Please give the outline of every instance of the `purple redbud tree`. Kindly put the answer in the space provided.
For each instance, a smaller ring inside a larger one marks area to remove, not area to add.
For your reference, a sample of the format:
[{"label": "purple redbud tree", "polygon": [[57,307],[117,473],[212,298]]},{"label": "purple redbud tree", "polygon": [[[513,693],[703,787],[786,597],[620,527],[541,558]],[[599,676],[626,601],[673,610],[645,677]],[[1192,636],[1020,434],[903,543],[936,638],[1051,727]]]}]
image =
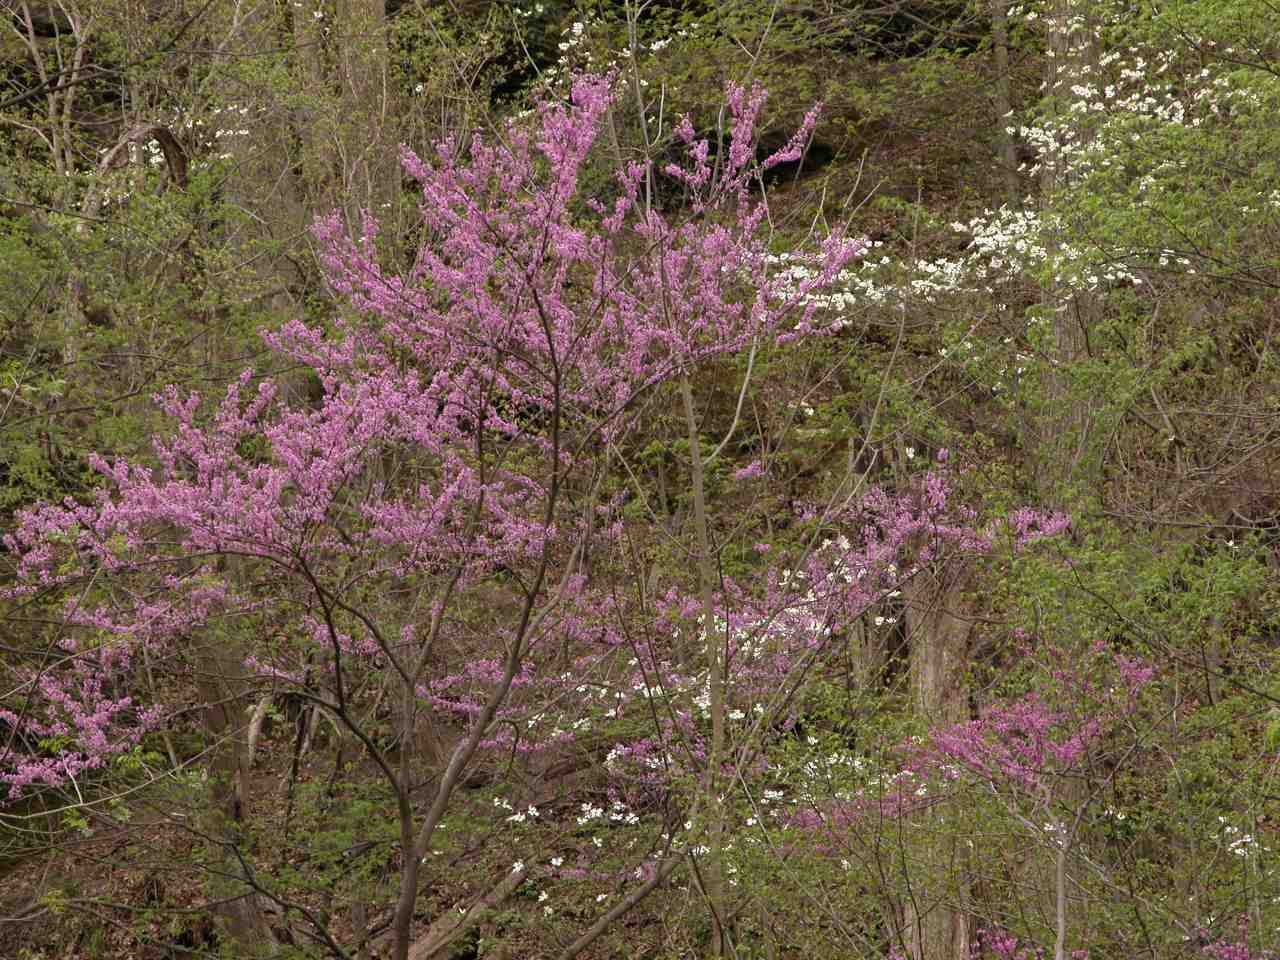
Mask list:
[{"label": "purple redbud tree", "polygon": [[[314,404],[286,402],[276,381],[242,375],[209,413],[201,397],[169,389],[159,400],[174,428],[156,439],[153,463],[91,461],[107,481],[96,502],[41,506],[26,512],[5,543],[18,560],[18,598],[65,594],[61,625],[47,655],[18,667],[16,694],[0,716],[11,732],[0,758],[0,774],[14,799],[34,787],[76,784],[164,720],[162,709],[135,702],[128,679],[142,658],[176,662],[195,638],[234,633],[239,623],[261,635],[243,642],[243,668],[314,703],[362,744],[393,792],[399,826],[400,890],[393,918],[394,957],[409,956],[415,903],[432,888],[422,866],[452,797],[479,753],[500,743],[497,731],[545,691],[546,650],[588,651],[609,633],[610,603],[593,595],[581,562],[584,543],[617,536],[619,504],[602,496],[610,449],[629,435],[640,402],[714,357],[821,331],[809,295],[825,286],[862,248],[836,230],[811,250],[812,277],[799,285],[772,275],[762,206],[747,194],[762,90],[729,89],[733,148],[713,166],[687,120],[677,132],[688,148],[688,165],[666,168],[690,193],[689,216],[669,221],[642,201],[647,165],[626,164],[607,198],[583,197],[579,178],[615,97],[608,78],[576,80],[569,104],[543,103],[531,123],[510,123],[493,140],[447,141],[426,161],[404,150],[402,167],[421,187],[422,242],[411,268],[401,276],[382,268],[374,219],[353,239],[335,215],[314,228],[328,281],[349,307],[329,325],[292,321],[266,338],[283,358],[311,369],[324,389]],[[377,743],[353,706],[376,672],[388,697],[399,743],[394,754]],[[423,791],[417,735],[445,715],[462,720],[463,731]],[[798,157],[817,112],[766,165]],[[530,871],[518,862],[494,888],[512,890]]]},{"label": "purple redbud tree", "polygon": [[[989,552],[993,532],[953,504],[942,469],[903,494],[849,488],[809,517],[814,539],[751,585],[713,575],[691,374],[712,359],[838,331],[814,299],[863,248],[837,230],[796,255],[810,264],[802,277],[779,273],[769,250],[765,206],[748,192],[762,91],[728,90],[731,148],[714,160],[687,120],[676,129],[688,159],[662,171],[689,194],[681,219],[662,216],[647,201],[648,166],[623,164],[607,197],[584,196],[584,168],[615,100],[610,78],[579,77],[567,104],[547,103],[491,138],[442,142],[428,161],[404,150],[403,169],[421,186],[421,244],[404,274],[383,267],[374,219],[354,238],[335,215],[314,227],[328,282],[345,306],[329,324],[293,321],[265,338],[284,360],[313,372],[322,389],[314,402],[289,401],[277,381],[244,373],[213,406],[171,388],[157,399],[173,423],[148,463],[91,461],[106,481],[97,499],[28,509],[5,543],[18,562],[17,599],[63,598],[49,650],[14,667],[0,770],[12,800],[36,788],[75,788],[167,719],[163,706],[137,701],[139,665],[164,664],[231,736],[235,729],[207,673],[233,667],[265,689],[285,689],[331,719],[380,771],[394,803],[399,869],[390,930],[396,960],[430,953],[524,883],[608,877],[590,848],[542,867],[518,858],[479,887],[470,906],[414,932],[415,907],[438,891],[432,846],[462,784],[487,755],[552,762],[573,744],[611,729],[609,822],[650,827],[660,841],[633,859],[597,901],[608,904],[562,952],[573,957],[685,863],[704,855],[714,882],[728,815],[725,794],[764,781],[763,737],[820,659],[839,646],[842,628],[948,552]],[[688,415],[697,524],[697,575],[638,605],[589,573],[585,549],[626,558],[620,455],[647,401],[675,389]],[[363,709],[372,698],[390,709],[395,749],[378,738]],[[1021,541],[1062,528],[1062,518],[1019,516],[1013,530]],[[765,166],[797,158],[817,118],[816,110]],[[497,797],[493,817],[516,828],[539,813]],[[338,957],[347,952],[320,918],[302,911],[313,937]],[[605,806],[586,801],[578,825],[605,820]],[[706,889],[718,935],[725,893]],[[244,870],[242,882],[272,896],[260,875]],[[245,764],[229,763],[224,772],[245,781]],[[764,467],[753,463],[739,480],[752,483]]]}]

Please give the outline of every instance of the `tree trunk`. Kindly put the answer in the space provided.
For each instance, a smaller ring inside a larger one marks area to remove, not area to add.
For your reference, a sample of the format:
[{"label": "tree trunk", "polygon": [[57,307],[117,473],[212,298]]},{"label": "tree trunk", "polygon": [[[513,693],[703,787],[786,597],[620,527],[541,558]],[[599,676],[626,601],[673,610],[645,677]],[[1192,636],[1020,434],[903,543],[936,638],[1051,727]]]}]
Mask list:
[{"label": "tree trunk", "polygon": [[[223,877],[244,876],[239,854],[244,854],[242,833],[250,801],[250,765],[243,670],[226,638],[210,636],[196,649],[196,666],[212,760],[210,767],[212,802],[206,816],[206,833],[221,850],[214,860],[216,872]],[[230,882],[228,890],[217,890],[215,915],[229,937],[251,956],[264,949],[273,955],[278,945],[257,894],[245,883]]]},{"label": "tree trunk", "polygon": [[[1046,387],[1045,406],[1041,419],[1037,477],[1042,503],[1070,510],[1098,488],[1100,460],[1091,454],[1092,404],[1087,390],[1073,382],[1073,369],[1088,356],[1090,332],[1101,319],[1103,305],[1100,295],[1055,263],[1055,274],[1045,285],[1042,302],[1052,326],[1051,369]],[[1044,86],[1056,135],[1041,162],[1040,181],[1042,215],[1049,226],[1044,245],[1051,264],[1061,257],[1063,220],[1069,213],[1069,204],[1063,202],[1076,177],[1060,145],[1065,142],[1077,145],[1089,137],[1088,123],[1069,107],[1080,96],[1072,89],[1097,83],[1099,54],[1096,26],[1088,4],[1080,0],[1051,0]],[[1040,913],[1053,919],[1056,959],[1061,960],[1070,920],[1067,896],[1070,852],[1064,834],[1063,847],[1049,847],[1028,857],[1030,887],[1041,890]],[[1060,777],[1052,786],[1054,804],[1074,809],[1082,800],[1083,783]]]},{"label": "tree trunk", "polygon": [[711,735],[702,787],[708,818],[708,853],[700,867],[701,884],[711,916],[712,934],[709,955],[720,958],[725,950],[725,919],[728,915],[722,870],[724,819],[720,765],[723,761],[725,736],[724,665],[722,654],[723,637],[716,626],[713,593],[715,586],[715,568],[711,548],[698,426],[689,378],[685,375],[681,380],[681,391],[688,433],[694,518],[698,540],[698,575],[702,609],[704,646],[708,676]]},{"label": "tree trunk", "polygon": [[[971,623],[960,615],[965,602],[966,572],[959,562],[922,570],[905,584],[906,622],[910,646],[912,683],[917,709],[930,727],[947,726],[968,719],[967,661]],[[925,877],[911,879],[911,892],[904,905],[904,929],[910,960],[970,960],[970,916],[959,906],[965,898],[963,877],[955,877],[957,860],[962,857],[962,842],[942,820],[949,811],[945,805],[932,805],[919,816],[920,849],[924,850]]]},{"label": "tree trunk", "polygon": [[[1088,453],[1091,412],[1088,400],[1072,382],[1072,367],[1088,355],[1089,329],[1095,325],[1102,309],[1097,293],[1064,276],[1062,267],[1055,264],[1055,276],[1048,282],[1043,293],[1044,310],[1052,325],[1053,343],[1045,404],[1046,413],[1041,419],[1038,472],[1039,484],[1046,503],[1064,506],[1072,496],[1070,488],[1087,479],[1081,474],[1091,466]],[[1044,246],[1051,264],[1062,255],[1060,228],[1052,224],[1053,217],[1062,218],[1064,211],[1056,206],[1060,195],[1071,183],[1073,175],[1058,143],[1061,138],[1081,139],[1088,131],[1068,128],[1066,119],[1075,116],[1067,108],[1073,97],[1072,87],[1092,82],[1090,66],[1097,62],[1097,50],[1085,5],[1078,0],[1053,0],[1049,29],[1045,87],[1057,136],[1050,139],[1050,147],[1041,159],[1041,206],[1048,228]]]},{"label": "tree trunk", "polygon": [[996,142],[1006,194],[1005,202],[1012,208],[1020,203],[1020,184],[1017,157],[1013,135],[1009,131],[1013,112],[1009,61],[1007,0],[991,0],[993,70],[994,74],[993,97],[996,119]]},{"label": "tree trunk", "polygon": [[299,78],[305,89],[335,92],[331,97],[316,96],[305,116],[295,126],[302,153],[301,164],[305,203],[312,215],[341,210],[349,230],[359,235],[365,211],[379,215],[399,191],[397,110],[390,75],[385,0],[338,0],[330,17],[295,17],[295,37],[299,50]]}]

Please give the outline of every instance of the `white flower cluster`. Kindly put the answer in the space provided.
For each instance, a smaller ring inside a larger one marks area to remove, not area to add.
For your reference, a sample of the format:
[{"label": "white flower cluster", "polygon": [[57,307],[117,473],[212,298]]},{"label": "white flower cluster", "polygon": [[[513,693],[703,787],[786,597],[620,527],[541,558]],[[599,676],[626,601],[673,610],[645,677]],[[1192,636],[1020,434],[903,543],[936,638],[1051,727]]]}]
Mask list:
[{"label": "white flower cluster", "polygon": [[133,143],[129,145],[130,160],[133,164],[139,162],[144,154],[149,166],[159,166],[165,163],[163,151],[158,141],[152,139],[143,144]]},{"label": "white flower cluster", "polygon": [[[565,82],[577,71],[609,73],[632,58],[632,50],[625,48],[613,51],[610,57],[602,61],[586,46],[586,41],[597,21],[587,14],[583,19],[574,21],[562,31],[562,38],[557,44],[560,56],[555,63],[543,71],[543,80],[550,84]],[[698,28],[696,23],[689,28],[678,29],[672,36],[658,38],[647,45],[638,43],[635,54],[655,54],[666,48],[677,38],[686,38]],[[648,85],[648,81],[642,78],[638,81],[642,87]],[[540,3],[535,9],[540,14],[543,8]],[[529,17],[530,13],[519,13],[524,17]]]},{"label": "white flower cluster", "polygon": [[[529,819],[535,819],[539,817],[539,812],[535,806],[531,805],[526,810],[517,812],[511,815],[506,818],[508,822],[522,823]],[[507,809],[511,809],[508,805]]]},{"label": "white flower cluster", "polygon": [[585,802],[581,805],[582,815],[577,818],[576,823],[580,826],[584,825],[594,820],[604,817],[604,809],[593,805],[589,802]]},{"label": "white flower cluster", "polygon": [[565,33],[567,38],[558,44],[558,49],[563,53],[567,53],[577,47],[581,44],[585,28],[584,22],[580,21],[575,21]]},{"label": "white flower cluster", "polygon": [[[1040,90],[1066,99],[1058,105],[1058,115],[1028,125],[1008,127],[1008,133],[1021,137],[1038,151],[1039,159],[1022,167],[1032,175],[1048,164],[1065,179],[1074,179],[1095,169],[1123,168],[1133,157],[1121,147],[1141,143],[1146,136],[1168,127],[1195,128],[1215,120],[1228,118],[1264,105],[1256,86],[1241,81],[1230,65],[1236,53],[1230,46],[1216,51],[1222,58],[1204,67],[1199,56],[1189,57],[1177,50],[1147,50],[1134,46],[1110,50],[1092,63],[1089,48],[1095,40],[1084,30],[1072,34],[1065,56],[1071,62],[1061,68],[1069,82],[1065,89],[1048,90],[1043,83]],[[1122,27],[1124,17],[1115,11],[1101,18]],[[1033,11],[1023,9],[1019,15],[1028,22],[1036,19]]]},{"label": "white flower cluster", "polygon": [[[607,818],[607,822],[614,824],[635,825],[639,823],[639,817],[620,801],[615,800],[611,803]],[[580,806],[581,814],[576,820],[577,825],[584,826],[596,820],[606,822],[606,810],[602,807],[596,806],[587,801]]]},{"label": "white flower cluster", "polygon": [[[793,780],[798,800],[805,805],[817,804],[824,797],[834,796],[840,799],[849,799],[854,792],[842,786],[850,781],[863,782],[871,770],[870,761],[847,750],[824,752],[816,751],[801,763],[798,776]],[[809,747],[818,747],[819,743],[816,738],[808,738]]]},{"label": "white flower cluster", "polygon": [[1245,858],[1254,855],[1260,851],[1267,852],[1268,848],[1262,846],[1253,835],[1244,833],[1237,827],[1229,823],[1225,817],[1219,816],[1218,820],[1222,827],[1227,851],[1237,857]]}]

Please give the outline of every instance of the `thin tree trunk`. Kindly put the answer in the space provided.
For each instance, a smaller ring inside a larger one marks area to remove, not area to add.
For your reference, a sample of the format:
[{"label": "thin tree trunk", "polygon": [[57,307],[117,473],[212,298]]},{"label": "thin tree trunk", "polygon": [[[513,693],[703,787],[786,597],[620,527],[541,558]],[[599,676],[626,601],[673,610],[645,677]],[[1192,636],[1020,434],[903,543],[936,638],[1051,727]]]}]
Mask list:
[{"label": "thin tree trunk", "polygon": [[363,210],[378,211],[399,192],[397,129],[393,121],[396,113],[390,75],[385,0],[340,0],[339,8],[344,37],[339,49],[339,68],[341,73],[343,121],[340,127],[343,186],[342,203],[359,206],[360,210],[348,209],[348,216],[353,217]]},{"label": "thin tree trunk", "polygon": [[720,766],[724,752],[724,679],[721,635],[716,626],[714,599],[715,576],[708,524],[702,458],[691,385],[687,376],[681,377],[681,390],[688,434],[694,519],[697,537],[699,586],[702,609],[704,648],[708,674],[711,741],[707,755],[702,788],[708,817],[708,855],[700,866],[701,883],[711,915],[712,937],[710,952],[713,957],[721,957],[725,948],[725,922],[727,903],[723,886],[722,866],[724,819]]},{"label": "thin tree trunk", "polygon": [[[212,802],[207,813],[207,833],[221,849],[218,870],[223,876],[236,876],[242,868],[234,850],[241,845],[243,825],[247,818],[250,796],[250,777],[247,726],[241,719],[244,712],[243,668],[239,664],[231,647],[220,637],[210,637],[195,651],[200,693],[206,704],[204,716],[212,753],[211,778]],[[241,895],[221,902],[214,911],[227,934],[247,952],[266,950],[273,955],[278,944],[264,913],[258,897],[248,886],[242,884],[228,892]]]},{"label": "thin tree trunk", "polygon": [[[1096,487],[1097,459],[1090,456],[1092,411],[1089,397],[1073,381],[1073,368],[1088,356],[1089,334],[1101,318],[1102,302],[1098,294],[1068,277],[1055,276],[1045,286],[1043,301],[1053,334],[1045,410],[1042,417],[1037,476],[1043,502],[1067,508]],[[1041,162],[1041,203],[1046,223],[1052,224],[1044,242],[1051,264],[1062,255],[1063,218],[1069,208],[1061,201],[1075,180],[1069,161],[1057,144],[1064,138],[1076,145],[1089,135],[1069,106],[1078,95],[1072,89],[1097,83],[1098,43],[1089,5],[1081,0],[1051,0],[1044,87],[1058,134]],[[1070,922],[1066,891],[1069,881],[1069,847],[1076,828],[1067,833],[1066,824],[1050,859],[1042,854],[1030,859],[1037,883],[1046,893],[1042,908],[1054,920],[1056,960],[1062,960]],[[1060,777],[1052,787],[1056,804],[1074,808],[1081,802],[1083,783]]]},{"label": "thin tree trunk", "polygon": [[490,891],[470,907],[460,908],[464,912],[447,911],[434,921],[423,935],[413,942],[408,951],[408,960],[430,960],[441,955],[446,948],[479,922],[493,909],[499,906],[508,899],[528,876],[528,869],[522,868],[511,872]]},{"label": "thin tree trunk", "polygon": [[[1039,481],[1047,503],[1063,504],[1071,496],[1067,487],[1084,479],[1080,471],[1088,466],[1090,404],[1071,382],[1073,366],[1087,355],[1090,328],[1094,326],[1102,309],[1097,294],[1089,290],[1072,288],[1070,280],[1058,276],[1050,280],[1043,293],[1043,304],[1052,324],[1053,342],[1046,408],[1049,412],[1041,423]],[[1064,121],[1074,115],[1066,108],[1073,96],[1072,87],[1092,82],[1089,67],[1098,57],[1086,8],[1079,0],[1053,0],[1046,63],[1045,88],[1060,135],[1065,135]],[[1064,212],[1054,207],[1063,190],[1071,185],[1072,175],[1063,152],[1051,138],[1051,147],[1041,159],[1041,202],[1048,221]],[[1051,264],[1062,254],[1061,224],[1050,227],[1044,243]],[[1085,134],[1077,129],[1070,134],[1074,140]]]},{"label": "thin tree trunk", "polygon": [[993,69],[994,75],[993,89],[996,118],[996,139],[1004,183],[1007,204],[1012,208],[1020,203],[1020,186],[1018,166],[1014,137],[1009,131],[1013,114],[1009,60],[1007,0],[991,0]]},{"label": "thin tree trunk", "polygon": [[[918,711],[931,727],[952,725],[968,719],[967,660],[971,623],[961,616],[966,581],[964,568],[958,564],[920,571],[904,585],[907,627],[911,652],[912,683]],[[962,856],[958,838],[950,834],[951,828],[942,822],[943,807],[933,805],[921,816],[919,825],[922,847],[929,852],[925,879],[912,883],[913,893],[905,905],[904,914],[907,946],[911,960],[970,960],[970,924],[968,914],[957,905],[965,899],[963,879],[946,876]]]},{"label": "thin tree trunk", "polygon": [[340,209],[350,230],[361,233],[363,213],[380,214],[399,192],[398,157],[399,130],[396,97],[390,75],[385,0],[337,0],[330,17],[295,17],[295,38],[301,54],[298,60],[301,81],[309,90],[335,90],[336,95],[314,103],[307,116],[295,126],[301,146],[302,187],[307,209],[321,214]]}]

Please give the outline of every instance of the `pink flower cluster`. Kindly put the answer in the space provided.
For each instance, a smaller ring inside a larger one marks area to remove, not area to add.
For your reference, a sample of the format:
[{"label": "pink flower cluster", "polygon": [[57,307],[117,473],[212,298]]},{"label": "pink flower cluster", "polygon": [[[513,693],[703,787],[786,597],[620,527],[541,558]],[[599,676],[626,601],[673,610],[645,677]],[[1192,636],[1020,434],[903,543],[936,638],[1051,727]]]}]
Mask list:
[{"label": "pink flower cluster", "polygon": [[[504,711],[525,709],[550,668],[552,648],[586,654],[623,645],[607,597],[586,597],[579,581],[564,584],[565,615],[542,623],[536,635],[468,623],[457,605],[508,573],[541,604],[548,600],[548,571],[590,532],[609,543],[621,521],[570,505],[563,491],[575,476],[590,475],[607,444],[632,428],[638,401],[694,364],[758,341],[787,341],[813,325],[812,292],[828,284],[865,246],[834,231],[813,251],[814,275],[796,288],[770,270],[764,205],[748,198],[753,133],[765,93],[730,88],[728,99],[735,149],[714,172],[688,124],[686,181],[697,216],[668,220],[642,201],[647,169],[633,162],[618,170],[611,198],[584,196],[582,172],[614,100],[611,78],[585,76],[573,82],[571,103],[542,103],[533,125],[512,124],[491,139],[441,143],[429,162],[405,149],[402,166],[421,186],[422,243],[410,271],[397,275],[379,262],[378,223],[367,216],[354,238],[336,214],[314,229],[330,285],[351,305],[326,326],[293,320],[265,338],[288,360],[313,370],[323,389],[314,403],[287,402],[276,384],[245,372],[216,403],[170,388],[156,399],[172,420],[150,463],[91,461],[108,483],[97,502],[38,506],[25,512],[5,542],[18,561],[18,597],[53,590],[72,597],[52,654],[12,673],[23,705],[0,715],[14,733],[0,761],[0,777],[15,793],[36,782],[59,785],[132,745],[158,717],[126,696],[139,644],[175,652],[216,630],[262,632],[245,643],[245,664],[264,680],[318,684],[340,697],[346,672],[381,667],[410,676],[429,654],[437,668],[417,688],[435,708],[474,716],[495,684],[504,643],[525,658]],[[427,599],[408,622],[385,597],[410,588]],[[799,151],[817,117],[814,111],[772,163]]]}]

